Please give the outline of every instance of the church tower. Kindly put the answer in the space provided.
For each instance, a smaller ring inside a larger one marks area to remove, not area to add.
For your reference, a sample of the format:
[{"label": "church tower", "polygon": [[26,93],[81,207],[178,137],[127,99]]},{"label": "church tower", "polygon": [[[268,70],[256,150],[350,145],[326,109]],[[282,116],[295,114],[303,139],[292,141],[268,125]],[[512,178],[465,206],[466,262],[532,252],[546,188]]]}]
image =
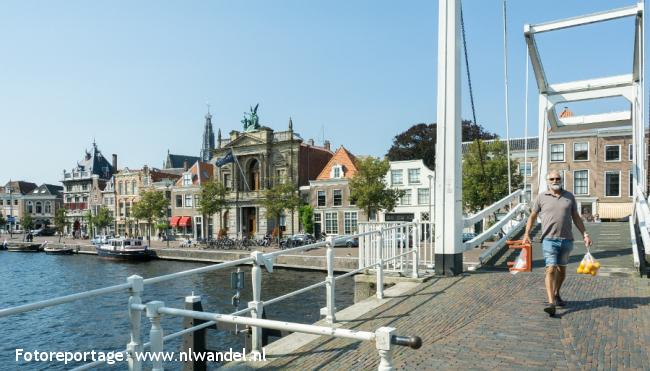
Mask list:
[{"label": "church tower", "polygon": [[215,146],[215,139],[211,121],[212,115],[211,115],[208,106],[208,111],[205,117],[205,123],[203,136],[202,147],[200,154],[201,161],[207,162],[211,159],[212,155],[212,151]]}]

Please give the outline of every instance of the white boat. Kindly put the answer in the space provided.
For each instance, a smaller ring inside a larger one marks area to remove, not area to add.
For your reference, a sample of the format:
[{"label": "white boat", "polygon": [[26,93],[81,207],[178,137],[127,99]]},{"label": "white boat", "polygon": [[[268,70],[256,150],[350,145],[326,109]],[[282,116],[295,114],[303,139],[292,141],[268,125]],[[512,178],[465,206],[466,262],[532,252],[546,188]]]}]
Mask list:
[{"label": "white boat", "polygon": [[47,255],[70,255],[75,253],[75,249],[72,247],[64,246],[66,245],[60,246],[51,246],[47,245],[47,241],[46,244],[43,249]]},{"label": "white boat", "polygon": [[122,260],[138,260],[136,261],[149,260],[155,257],[155,253],[147,248],[149,247],[140,239],[124,238],[117,238],[106,241],[108,242],[95,247],[99,256],[104,257]]}]

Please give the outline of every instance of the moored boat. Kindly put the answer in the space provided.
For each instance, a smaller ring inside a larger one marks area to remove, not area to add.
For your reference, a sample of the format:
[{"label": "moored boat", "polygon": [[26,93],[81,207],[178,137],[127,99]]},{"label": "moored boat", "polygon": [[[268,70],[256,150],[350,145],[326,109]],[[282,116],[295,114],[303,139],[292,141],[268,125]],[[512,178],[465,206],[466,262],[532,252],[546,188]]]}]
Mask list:
[{"label": "moored boat", "polygon": [[70,255],[75,253],[75,249],[74,248],[63,245],[64,246],[45,246],[44,249],[45,253],[51,255]]},{"label": "moored boat", "polygon": [[121,238],[111,239],[106,243],[95,247],[99,256],[113,259],[124,260],[143,261],[155,258],[155,253],[149,249],[147,245],[142,243],[144,242],[140,239]]},{"label": "moored boat", "polygon": [[11,244],[7,246],[7,250],[11,252],[38,252],[42,251],[41,248],[42,244],[17,244],[11,245]]}]

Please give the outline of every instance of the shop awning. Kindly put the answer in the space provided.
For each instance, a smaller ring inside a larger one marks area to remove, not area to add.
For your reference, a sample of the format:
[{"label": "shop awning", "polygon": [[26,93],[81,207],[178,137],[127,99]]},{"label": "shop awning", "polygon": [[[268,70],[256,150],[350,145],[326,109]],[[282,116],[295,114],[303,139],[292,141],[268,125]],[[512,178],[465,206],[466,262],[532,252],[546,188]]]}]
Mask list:
[{"label": "shop awning", "polygon": [[633,205],[630,201],[630,203],[598,203],[598,212],[600,219],[619,219],[631,215],[633,209]]},{"label": "shop awning", "polygon": [[179,216],[175,216],[171,218],[170,225],[171,227],[175,227],[177,226],[179,221],[182,218]]},{"label": "shop awning", "polygon": [[181,217],[178,223],[178,226],[181,227],[186,227],[191,225],[191,217],[187,216],[182,216],[184,217]]}]

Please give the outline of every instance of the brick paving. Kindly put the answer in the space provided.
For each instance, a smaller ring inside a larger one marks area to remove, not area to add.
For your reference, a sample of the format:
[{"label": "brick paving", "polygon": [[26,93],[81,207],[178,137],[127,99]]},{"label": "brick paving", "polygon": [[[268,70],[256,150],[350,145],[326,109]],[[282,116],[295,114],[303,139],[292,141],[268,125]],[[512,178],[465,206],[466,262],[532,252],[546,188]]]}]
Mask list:
[{"label": "brick paving", "polygon": [[[563,289],[565,298],[569,303],[567,308],[559,310],[556,318],[550,318],[541,310],[544,299],[543,273],[537,271],[514,275],[504,272],[480,272],[459,277],[435,279],[419,286],[407,295],[394,299],[345,327],[368,331],[372,331],[382,326],[396,327],[400,335],[420,335],[423,340],[423,347],[417,351],[399,346],[394,353],[395,367],[408,370],[439,369],[598,369],[626,368],[650,370],[650,280],[637,278],[597,277],[570,274]],[[272,369],[317,369],[328,370],[351,369],[376,369],[379,359],[373,343],[352,341],[344,339],[321,338],[290,355],[278,358],[268,366]]]}]

